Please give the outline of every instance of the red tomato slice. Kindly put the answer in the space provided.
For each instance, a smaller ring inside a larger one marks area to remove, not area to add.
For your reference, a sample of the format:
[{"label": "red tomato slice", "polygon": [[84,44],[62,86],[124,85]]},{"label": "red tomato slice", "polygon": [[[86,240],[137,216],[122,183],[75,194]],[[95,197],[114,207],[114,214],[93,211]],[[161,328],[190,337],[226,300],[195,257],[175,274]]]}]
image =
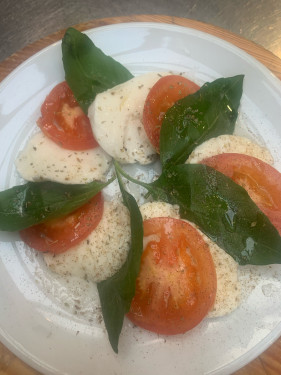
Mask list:
[{"label": "red tomato slice", "polygon": [[47,221],[20,231],[20,235],[23,241],[31,247],[39,251],[58,254],[66,251],[86,238],[98,225],[102,217],[103,213],[104,201],[101,193],[98,193],[87,203],[73,212],[65,216]]},{"label": "red tomato slice", "polygon": [[176,101],[196,92],[200,87],[193,82],[179,75],[168,75],[160,78],[150,90],[144,105],[143,118],[143,122],[145,130],[150,141],[156,150],[159,152],[160,132],[163,118],[167,110],[174,105]]},{"label": "red tomato slice", "polygon": [[41,108],[41,116],[38,120],[37,123],[45,135],[64,148],[72,150],[84,150],[96,147],[98,145],[93,135],[91,125],[88,117],[86,116],[76,100],[71,90],[66,82],[62,82],[55,87],[46,98]]},{"label": "red tomato slice", "polygon": [[216,273],[212,257],[208,246],[197,230],[185,221],[164,217],[151,219],[144,221],[144,237],[149,241],[142,254],[140,272],[136,284],[136,292],[131,304],[130,310],[127,316],[133,323],[145,329],[161,334],[172,335],[186,332],[199,324],[214,304],[217,284]]},{"label": "red tomato slice", "polygon": [[234,181],[241,186],[247,191],[251,198],[277,229],[281,236],[281,175],[277,170],[266,163],[254,157],[242,154],[230,153],[228,154],[222,154],[204,159],[201,163],[210,166],[231,178]]}]

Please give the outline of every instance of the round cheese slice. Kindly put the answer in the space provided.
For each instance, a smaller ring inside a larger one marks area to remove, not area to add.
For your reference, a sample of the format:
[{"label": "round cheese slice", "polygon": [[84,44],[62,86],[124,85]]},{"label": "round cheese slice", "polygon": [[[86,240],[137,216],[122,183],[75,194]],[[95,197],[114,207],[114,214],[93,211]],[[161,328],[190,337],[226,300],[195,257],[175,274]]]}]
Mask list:
[{"label": "round cheese slice", "polygon": [[38,181],[47,180],[67,184],[79,184],[91,182],[95,180],[104,181],[107,173],[111,165],[111,157],[107,154],[99,147],[84,151],[73,151],[62,148],[47,137],[41,131],[32,137],[23,150],[19,154],[15,163],[17,170],[22,177],[28,181]]},{"label": "round cheese slice", "polygon": [[259,145],[244,137],[233,135],[222,135],[217,137],[212,138],[204,142],[200,145],[196,147],[190,155],[186,162],[194,164],[196,163],[200,163],[203,159],[224,153],[239,153],[244,154],[255,157],[271,165],[273,164],[273,158],[271,154],[268,149]]},{"label": "round cheese slice", "polygon": [[136,77],[124,83],[97,95],[94,101],[89,108],[88,113],[94,135],[97,141],[106,152],[121,163],[132,163],[149,164],[154,160],[156,153],[148,138],[144,129],[142,120],[144,104],[149,91],[161,76],[159,73],[150,73]]},{"label": "round cheese slice", "polygon": [[131,240],[130,235],[130,219],[128,210],[121,202],[104,202],[104,210],[102,218],[100,222],[93,232],[85,239],[80,243],[65,252],[56,255],[49,253],[43,253],[45,262],[50,269],[59,274],[65,276],[73,276],[88,280],[95,282],[99,282],[110,277],[117,272],[125,261],[129,250]]}]

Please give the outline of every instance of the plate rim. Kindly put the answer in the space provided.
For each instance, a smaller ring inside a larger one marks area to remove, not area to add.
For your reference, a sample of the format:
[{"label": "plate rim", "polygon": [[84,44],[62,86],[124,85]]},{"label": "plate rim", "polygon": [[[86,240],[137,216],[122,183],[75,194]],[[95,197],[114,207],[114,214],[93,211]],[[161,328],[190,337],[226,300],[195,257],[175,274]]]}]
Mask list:
[{"label": "plate rim", "polygon": [[[225,41],[245,52],[249,55],[253,57],[263,65],[279,80],[281,80],[281,59],[272,52],[268,50],[264,47],[246,38],[224,28],[205,22],[188,18],[164,15],[146,14],[115,17],[108,17],[95,19],[79,24],[68,26],[71,27],[78,28],[81,32],[86,32],[93,29],[101,28],[107,26],[115,26],[120,24],[137,23],[142,24],[146,23],[163,24],[174,26],[178,26],[204,32],[209,35]],[[0,83],[20,65],[26,60],[51,45],[55,44],[61,40],[63,35],[67,28],[64,28],[31,43],[25,46],[0,62],[0,68],[7,63],[14,66],[12,68],[7,74],[6,72],[0,82]],[[235,43],[234,38],[248,47],[243,47],[243,48],[237,45],[237,40]],[[267,54],[266,63],[261,61],[262,54]],[[273,68],[275,62],[278,66],[278,71]],[[208,28],[208,31],[199,29],[202,27]],[[258,49],[258,54],[253,52],[253,49]],[[35,46],[36,51],[29,51]],[[38,46],[40,42],[44,42],[42,46]],[[217,35],[217,33],[223,34],[223,37]],[[24,51],[28,51],[26,58]],[[19,60],[20,61],[15,64],[15,60]],[[18,59],[17,54],[21,56]]]}]

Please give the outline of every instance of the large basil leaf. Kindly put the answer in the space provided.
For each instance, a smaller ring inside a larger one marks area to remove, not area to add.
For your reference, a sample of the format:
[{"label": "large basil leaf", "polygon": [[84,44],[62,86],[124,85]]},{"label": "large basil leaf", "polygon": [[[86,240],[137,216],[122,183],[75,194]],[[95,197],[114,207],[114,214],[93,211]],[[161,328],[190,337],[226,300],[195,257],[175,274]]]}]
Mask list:
[{"label": "large basil leaf", "polygon": [[68,28],[62,41],[62,46],[63,62],[65,73],[65,77],[77,100],[86,114],[89,106],[92,102],[97,94],[106,90],[118,84],[125,82],[133,77],[131,73],[122,65],[111,57],[106,55],[98,48],[95,45],[90,38],[86,35],[73,28]]},{"label": "large basil leaf", "polygon": [[54,182],[47,181],[43,182],[29,182],[23,185],[16,186],[7,190],[0,192],[0,230],[7,231],[17,231],[50,219],[68,214],[88,201],[92,197],[114,180],[112,179],[105,183],[97,181],[81,185],[66,185]]},{"label": "large basil leaf", "polygon": [[135,287],[136,279],[138,275],[140,266],[140,262],[143,249],[143,230],[142,217],[135,199],[132,195],[125,191],[117,166],[116,170],[120,188],[123,197],[123,201],[130,213],[131,239],[131,246],[126,261],[117,273],[111,277],[97,284],[102,310],[103,316],[111,345],[114,351],[118,354],[118,343],[123,324],[124,316],[129,310],[132,299],[135,293]]},{"label": "large basil leaf", "polygon": [[276,229],[251,199],[245,189],[238,185],[226,176],[212,168],[201,164],[185,164],[172,167],[164,171],[158,180],[151,184],[149,190],[154,199],[158,199],[161,190],[160,198],[166,197],[166,201],[180,206],[180,217],[190,220],[199,226],[202,231],[235,259],[240,264],[250,264],[261,265],[281,263],[281,237]]},{"label": "large basil leaf", "polygon": [[209,83],[204,84],[197,92],[180,100],[166,112],[162,125],[160,135],[160,156],[162,165],[183,164],[186,160],[195,147],[210,138],[223,134],[232,134],[233,132],[238,113],[238,109],[242,93],[243,75],[239,75],[228,78],[221,78]]}]

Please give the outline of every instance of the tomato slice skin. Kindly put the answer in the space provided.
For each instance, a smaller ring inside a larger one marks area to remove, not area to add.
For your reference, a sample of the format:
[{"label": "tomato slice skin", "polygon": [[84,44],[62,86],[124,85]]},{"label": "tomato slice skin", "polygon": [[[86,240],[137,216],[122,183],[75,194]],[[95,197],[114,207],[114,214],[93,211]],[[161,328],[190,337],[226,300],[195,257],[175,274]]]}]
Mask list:
[{"label": "tomato slice skin", "polygon": [[221,154],[202,160],[201,163],[210,166],[229,177],[235,182],[244,188],[248,193],[251,198],[265,215],[266,215],[281,235],[281,173],[270,165],[254,157],[242,154],[232,153]]},{"label": "tomato slice skin", "polygon": [[64,81],[55,86],[47,96],[41,107],[41,117],[38,119],[37,124],[45,135],[60,146],[67,149],[79,151],[93,148],[99,146],[93,135],[91,125],[88,117],[86,116],[76,100],[68,84]]},{"label": "tomato slice skin", "polygon": [[144,105],[143,116],[143,123],[147,136],[157,152],[159,153],[160,131],[164,115],[168,109],[174,105],[176,101],[196,92],[200,87],[195,83],[180,75],[169,75],[160,78],[150,90]]},{"label": "tomato slice skin", "polygon": [[133,323],[143,328],[159,334],[171,335],[183,333],[193,328],[201,322],[213,305],[215,300],[217,283],[215,267],[208,246],[197,230],[185,221],[166,217],[144,220],[144,239],[148,237],[149,241],[142,254],[140,271],[137,279],[135,296],[132,301],[128,317]]},{"label": "tomato slice skin", "polygon": [[20,237],[26,244],[35,249],[42,252],[50,252],[56,254],[63,253],[79,243],[89,235],[97,226],[102,218],[103,212],[104,202],[102,194],[98,193],[87,203],[73,212],[60,218],[53,219],[25,229],[20,231]]}]

